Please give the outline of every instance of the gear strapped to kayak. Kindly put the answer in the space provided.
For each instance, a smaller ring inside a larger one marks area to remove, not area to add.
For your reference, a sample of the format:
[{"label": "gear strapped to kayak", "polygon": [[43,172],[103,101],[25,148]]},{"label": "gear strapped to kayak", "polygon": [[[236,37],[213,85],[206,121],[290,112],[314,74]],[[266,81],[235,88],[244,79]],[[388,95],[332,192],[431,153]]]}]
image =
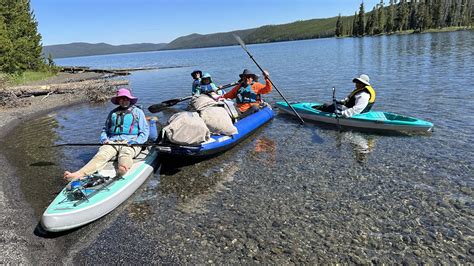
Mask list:
[{"label": "gear strapped to kayak", "polygon": [[96,173],[82,178],[84,179],[72,181],[63,192],[67,195],[63,201],[67,200],[76,201],[73,206],[77,206],[82,203],[89,200],[92,197],[97,194],[100,190],[107,189],[107,186],[112,182],[121,178],[119,177],[115,177],[103,176]]}]

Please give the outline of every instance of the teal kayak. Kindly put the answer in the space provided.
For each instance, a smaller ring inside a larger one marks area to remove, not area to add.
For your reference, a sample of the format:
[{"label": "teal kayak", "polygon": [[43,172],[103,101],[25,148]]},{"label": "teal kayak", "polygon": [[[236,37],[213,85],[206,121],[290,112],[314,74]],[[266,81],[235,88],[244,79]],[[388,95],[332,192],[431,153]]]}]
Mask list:
[{"label": "teal kayak", "polygon": [[56,232],[68,230],[87,224],[105,215],[113,210],[133,194],[142,184],[154,170],[154,163],[158,156],[158,151],[153,147],[142,151],[142,153],[134,159],[134,164],[124,177],[117,177],[115,169],[114,162],[110,161],[107,165],[96,174],[86,177],[86,179],[79,181],[72,181],[61,191],[44,212],[41,220],[41,224],[44,229],[50,232]]},{"label": "teal kayak", "polygon": [[[302,103],[291,103],[291,105],[303,119],[314,121],[348,127],[362,129],[384,131],[416,132],[420,133],[427,132],[432,132],[433,128],[433,123],[419,119],[394,113],[377,111],[368,111],[370,112],[355,115],[349,118],[338,117],[333,113],[326,113],[314,108],[322,105],[316,102],[310,103],[300,102]],[[284,102],[277,102],[278,108],[284,112],[290,114],[294,114],[290,107]]]}]

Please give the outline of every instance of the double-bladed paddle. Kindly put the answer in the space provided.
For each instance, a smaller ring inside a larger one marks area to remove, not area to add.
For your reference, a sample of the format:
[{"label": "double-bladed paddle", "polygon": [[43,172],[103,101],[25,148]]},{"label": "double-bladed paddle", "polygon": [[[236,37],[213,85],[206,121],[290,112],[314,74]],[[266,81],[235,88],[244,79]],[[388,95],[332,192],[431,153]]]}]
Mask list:
[{"label": "double-bladed paddle", "polygon": [[[234,34],[233,35],[236,40],[237,40],[240,45],[246,52],[262,73],[266,73],[264,71],[254,58],[250,53],[246,47],[245,43],[243,41],[238,35]],[[290,104],[280,91],[271,80],[269,77],[266,77],[270,82],[272,85],[280,95],[290,108],[300,120],[302,124],[304,124],[304,120],[301,117],[296,111]]]},{"label": "double-bladed paddle", "polygon": [[[187,96],[187,97],[172,99],[164,101],[160,103],[149,106],[148,109],[151,113],[156,113],[161,111],[166,108],[173,106],[180,102],[191,99],[193,97],[191,96]],[[238,84],[238,80],[237,82],[233,82],[222,86],[218,89],[218,91],[226,88],[232,87]]]}]

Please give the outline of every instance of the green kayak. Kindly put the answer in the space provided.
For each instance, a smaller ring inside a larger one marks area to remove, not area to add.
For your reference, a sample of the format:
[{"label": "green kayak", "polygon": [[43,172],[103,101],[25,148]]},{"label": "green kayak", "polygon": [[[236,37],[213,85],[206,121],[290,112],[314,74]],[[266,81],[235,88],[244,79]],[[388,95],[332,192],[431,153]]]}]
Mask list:
[{"label": "green kayak", "polygon": [[[377,111],[371,111],[353,116],[349,118],[336,117],[335,113],[328,113],[315,109],[315,107],[323,105],[315,102],[311,103],[302,103],[291,103],[291,105],[298,113],[302,117],[307,120],[315,121],[319,122],[360,129],[384,131],[393,131],[408,132],[412,133],[416,132],[420,133],[427,132],[432,132],[433,128],[433,123],[419,119],[394,113]],[[276,102],[279,109],[286,113],[294,115],[294,114],[290,107],[284,102]]]}]

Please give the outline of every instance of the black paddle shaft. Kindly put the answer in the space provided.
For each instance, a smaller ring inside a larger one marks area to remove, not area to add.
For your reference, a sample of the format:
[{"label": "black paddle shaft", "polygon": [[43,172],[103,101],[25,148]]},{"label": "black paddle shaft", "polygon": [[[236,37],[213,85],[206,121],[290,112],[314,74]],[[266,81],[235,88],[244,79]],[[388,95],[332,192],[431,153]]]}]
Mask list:
[{"label": "black paddle shaft", "polygon": [[238,35],[234,34],[234,38],[239,42],[240,46],[244,49],[251,59],[263,74],[264,74],[265,78],[269,80],[272,85],[283,99],[288,105],[290,108],[300,120],[302,124],[304,124],[304,120],[301,117],[293,107],[283,95],[280,91],[275,85],[272,81],[265,73],[261,66],[260,66],[246,47],[244,42],[243,41]]},{"label": "black paddle shaft", "polygon": [[[159,112],[168,107],[169,107],[173,106],[180,102],[191,99],[193,97],[191,96],[187,96],[187,97],[172,99],[164,101],[160,103],[149,106],[148,109],[151,113],[155,113]],[[234,86],[238,84],[238,82],[234,82],[224,85],[218,89],[218,91],[224,89]]]}]

